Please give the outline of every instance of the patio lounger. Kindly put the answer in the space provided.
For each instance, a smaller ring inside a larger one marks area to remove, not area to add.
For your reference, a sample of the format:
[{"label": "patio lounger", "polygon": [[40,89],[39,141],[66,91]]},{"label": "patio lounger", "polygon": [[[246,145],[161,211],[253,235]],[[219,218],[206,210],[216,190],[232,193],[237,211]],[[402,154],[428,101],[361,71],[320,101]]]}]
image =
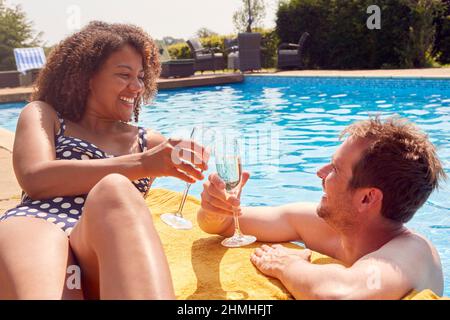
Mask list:
[{"label": "patio lounger", "polygon": [[304,50],[305,43],[307,39],[310,35],[308,32],[304,32],[300,38],[298,44],[286,43],[282,43],[278,48],[278,58],[277,69],[286,69],[291,68],[300,69],[303,67],[302,60],[302,54]]},{"label": "patio lounger", "polygon": [[239,48],[238,46],[238,42],[237,38],[233,38],[235,39],[224,39],[224,46],[225,52],[227,55],[227,68],[235,70],[239,69],[238,62],[238,54],[235,53],[237,53]]},{"label": "patio lounger", "polygon": [[187,41],[192,56],[195,61],[195,71],[200,71],[202,72],[208,70],[212,70],[214,71],[219,70],[223,70],[225,66],[223,54],[215,52],[219,50],[219,48],[204,48],[198,38],[192,38]]},{"label": "patio lounger", "polygon": [[170,55],[168,51],[164,42],[160,41],[156,41],[159,50],[161,65],[161,72],[160,77],[165,78],[170,78],[187,77],[191,76],[195,73],[194,66],[194,59],[171,59]]},{"label": "patio lounger", "polygon": [[243,72],[247,71],[260,70],[261,68],[261,42],[262,36],[258,33],[239,33],[237,40],[237,46],[231,46],[229,50],[230,50],[228,57],[228,68],[236,70],[238,69]]},{"label": "patio lounger", "polygon": [[173,78],[184,77],[188,77],[192,76],[195,72],[194,67],[194,59],[180,59],[178,60],[173,60],[162,62],[162,68],[160,77],[164,78],[168,78],[175,77]]}]

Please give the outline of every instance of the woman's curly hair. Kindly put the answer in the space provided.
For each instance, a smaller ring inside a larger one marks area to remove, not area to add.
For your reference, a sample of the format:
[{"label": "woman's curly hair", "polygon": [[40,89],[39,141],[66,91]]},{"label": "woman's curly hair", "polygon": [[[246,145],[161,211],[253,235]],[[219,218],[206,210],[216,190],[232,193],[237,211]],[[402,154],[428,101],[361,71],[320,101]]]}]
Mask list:
[{"label": "woman's curly hair", "polygon": [[77,123],[83,117],[90,89],[89,81],[108,59],[110,55],[126,45],[132,45],[143,57],[144,79],[144,91],[140,98],[136,100],[134,111],[134,119],[137,123],[142,102],[147,104],[156,93],[157,87],[156,81],[161,71],[157,47],[151,37],[139,27],[126,24],[110,24],[97,21],[93,21],[80,31],[68,37],[53,49],[48,58],[47,64],[41,71],[37,79],[36,88],[31,97],[32,101],[40,100],[49,104],[63,117]]}]

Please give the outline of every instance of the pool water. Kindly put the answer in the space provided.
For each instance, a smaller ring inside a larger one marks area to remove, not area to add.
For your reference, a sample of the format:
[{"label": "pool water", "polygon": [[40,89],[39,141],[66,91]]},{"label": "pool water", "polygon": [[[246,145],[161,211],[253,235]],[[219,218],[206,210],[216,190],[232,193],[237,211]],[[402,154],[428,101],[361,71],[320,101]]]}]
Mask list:
[{"label": "pool water", "polygon": [[[247,76],[244,83],[220,86],[160,91],[152,105],[144,108],[141,115],[140,124],[157,130],[168,136],[185,134],[194,125],[203,124],[222,130],[233,130],[242,136],[243,160],[244,169],[251,172],[251,177],[242,195],[242,204],[251,206],[274,205],[300,201],[319,201],[322,195],[321,183],[316,174],[316,170],[328,162],[340,143],[338,136],[341,130],[356,120],[368,119],[368,115],[378,114],[384,117],[396,114],[411,120],[428,133],[431,140],[437,147],[439,155],[444,164],[446,173],[450,175],[450,80],[408,79],[322,78]],[[450,185],[447,181],[439,192],[435,192],[409,223],[409,227],[424,235],[434,243],[440,253],[445,275],[445,295],[450,297]],[[19,113],[24,104],[0,104],[0,127],[14,131]],[[183,191],[185,183],[171,178],[157,180],[154,186]],[[200,182],[191,187],[191,195],[199,196],[202,187]],[[210,171],[214,170],[214,166],[210,165]]]}]

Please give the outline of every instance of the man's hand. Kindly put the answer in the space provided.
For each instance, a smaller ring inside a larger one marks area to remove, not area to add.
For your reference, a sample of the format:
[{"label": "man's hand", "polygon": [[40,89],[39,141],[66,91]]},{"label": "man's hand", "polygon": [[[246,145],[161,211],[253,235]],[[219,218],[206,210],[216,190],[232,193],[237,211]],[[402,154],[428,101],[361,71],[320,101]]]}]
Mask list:
[{"label": "man's hand", "polygon": [[237,196],[232,196],[228,195],[225,189],[225,183],[222,181],[217,173],[214,173],[209,176],[208,181],[205,182],[203,186],[204,188],[201,194],[201,208],[204,212],[217,215],[233,216],[233,207],[237,209],[240,205],[240,200],[239,200],[242,189],[248,181],[250,175],[247,171],[242,172],[242,177],[240,185],[238,187],[239,192]]},{"label": "man's hand", "polygon": [[294,263],[300,261],[310,262],[311,251],[307,249],[302,250],[300,249],[290,249],[280,245],[271,245],[273,246],[263,245],[262,247],[255,250],[250,259],[255,266],[265,275],[279,279],[283,273],[283,271]]},{"label": "man's hand", "polygon": [[234,230],[233,215],[233,210],[236,210],[238,215],[242,215],[239,198],[242,189],[248,180],[250,175],[249,173],[244,171],[242,174],[242,178],[238,189],[239,191],[237,196],[229,195],[226,191],[224,182],[217,173],[214,173],[209,176],[208,181],[203,184],[204,189],[201,195],[201,206],[197,216],[197,221],[201,229],[206,232],[212,234],[220,234],[224,236],[231,236]]}]

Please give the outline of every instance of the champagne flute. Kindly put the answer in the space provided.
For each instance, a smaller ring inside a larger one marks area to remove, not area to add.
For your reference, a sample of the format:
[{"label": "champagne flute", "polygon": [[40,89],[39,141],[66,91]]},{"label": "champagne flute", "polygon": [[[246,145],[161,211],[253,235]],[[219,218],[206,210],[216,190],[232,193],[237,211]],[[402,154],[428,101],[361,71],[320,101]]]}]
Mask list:
[{"label": "champagne flute", "polygon": [[[239,192],[238,187],[240,183],[242,175],[242,167],[239,149],[238,140],[235,138],[224,136],[221,140],[216,142],[215,154],[216,166],[219,175],[225,183],[227,193],[237,197]],[[239,226],[238,209],[233,207],[233,215],[235,230],[234,235],[230,238],[224,239],[221,244],[226,247],[239,247],[248,245],[257,241],[256,237],[249,235],[244,235],[241,231]]]},{"label": "champagne flute", "polygon": [[[193,225],[191,221],[187,219],[183,216],[183,209],[190,189],[191,185],[190,183],[186,183],[186,187],[184,192],[182,198],[180,205],[178,209],[175,213],[165,213],[160,216],[161,220],[170,226],[176,229],[181,230],[187,230],[192,229]],[[212,144],[214,140],[215,134],[212,129],[206,128],[199,126],[197,126],[192,129],[190,136],[190,139],[198,143],[204,147],[206,152],[209,153]]]}]

